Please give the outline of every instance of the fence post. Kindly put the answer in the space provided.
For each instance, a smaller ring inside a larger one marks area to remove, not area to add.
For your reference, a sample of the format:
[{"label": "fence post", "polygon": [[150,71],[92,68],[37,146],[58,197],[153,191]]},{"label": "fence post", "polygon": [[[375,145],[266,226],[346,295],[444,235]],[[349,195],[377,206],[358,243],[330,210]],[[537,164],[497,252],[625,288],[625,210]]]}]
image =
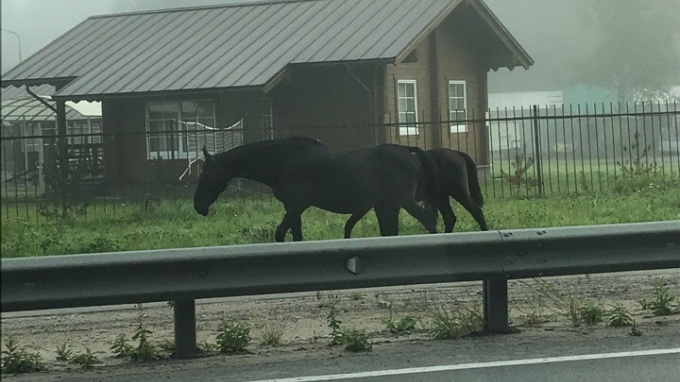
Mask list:
[{"label": "fence post", "polygon": [[174,320],[175,342],[175,353],[178,358],[188,358],[196,349],[196,331],[195,308],[195,300],[191,299],[190,300],[174,301]]},{"label": "fence post", "polygon": [[485,330],[497,333],[509,333],[508,302],[508,298],[507,279],[503,274],[499,276],[494,276],[483,281],[484,308],[484,320]]},{"label": "fence post", "polygon": [[538,196],[543,196],[543,184],[541,152],[540,130],[539,113],[537,105],[533,105],[532,110],[532,116],[534,131],[535,154],[534,154],[536,166],[536,172],[537,192]]}]

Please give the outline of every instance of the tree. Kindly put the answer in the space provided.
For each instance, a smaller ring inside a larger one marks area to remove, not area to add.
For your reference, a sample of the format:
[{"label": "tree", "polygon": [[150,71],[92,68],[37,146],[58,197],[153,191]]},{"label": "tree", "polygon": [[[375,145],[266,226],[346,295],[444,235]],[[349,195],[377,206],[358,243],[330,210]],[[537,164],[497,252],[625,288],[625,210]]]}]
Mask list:
[{"label": "tree", "polygon": [[578,81],[587,84],[616,89],[621,101],[629,100],[635,95],[646,93],[657,94],[668,91],[671,86],[680,84],[680,3],[676,0],[579,0],[586,25],[592,25],[600,31],[601,38],[592,54],[576,73]]}]

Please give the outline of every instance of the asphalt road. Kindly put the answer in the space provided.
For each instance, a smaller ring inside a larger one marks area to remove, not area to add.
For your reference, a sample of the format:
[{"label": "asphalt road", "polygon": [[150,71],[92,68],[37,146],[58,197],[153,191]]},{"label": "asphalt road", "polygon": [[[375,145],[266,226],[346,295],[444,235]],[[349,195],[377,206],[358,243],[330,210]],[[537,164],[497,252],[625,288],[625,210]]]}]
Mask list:
[{"label": "asphalt road", "polygon": [[30,381],[41,382],[68,381],[129,382],[133,381],[152,382],[170,381],[187,382],[299,382],[334,381],[352,382],[479,381],[508,382],[557,381],[639,382],[643,381],[668,382],[680,381],[680,326],[674,324],[653,332],[647,331],[640,337],[627,336],[625,331],[613,333],[611,337],[593,338],[577,331],[569,335],[548,340],[539,336],[528,337],[521,334],[488,336],[454,341],[427,341],[375,345],[373,353],[351,354],[340,351],[333,351],[317,355],[285,359],[261,357],[213,357],[202,359],[166,361],[157,363],[100,369],[89,372],[54,373],[19,376],[3,376],[4,381]]},{"label": "asphalt road", "polygon": [[596,381],[634,382],[647,381],[677,381],[680,362],[680,348],[649,351],[585,355],[569,357],[530,359],[496,362],[450,365],[442,365],[437,367],[388,370],[360,373],[356,373],[346,378],[342,375],[328,375],[316,377],[270,380],[265,382],[306,382],[334,380],[340,382],[360,381],[365,382],[415,382],[419,381],[436,382],[465,381],[533,382]]}]

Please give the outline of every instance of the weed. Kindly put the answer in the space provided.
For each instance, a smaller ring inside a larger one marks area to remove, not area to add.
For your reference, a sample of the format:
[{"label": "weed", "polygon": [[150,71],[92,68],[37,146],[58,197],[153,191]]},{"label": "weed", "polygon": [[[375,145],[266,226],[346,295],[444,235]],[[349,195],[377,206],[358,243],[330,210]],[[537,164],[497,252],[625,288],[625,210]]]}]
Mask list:
[{"label": "weed", "polygon": [[130,356],[133,350],[133,346],[129,344],[124,334],[119,334],[116,338],[113,345],[110,348],[111,352],[118,358],[122,357],[126,357]]},{"label": "weed", "polygon": [[42,369],[42,367],[40,363],[41,357],[39,353],[29,353],[20,347],[16,336],[12,335],[8,337],[5,343],[6,350],[2,350],[2,373],[26,373],[34,371],[38,371]]},{"label": "weed", "polygon": [[138,340],[138,346],[130,351],[130,357],[132,361],[138,361],[142,362],[157,359],[159,355],[157,349],[149,342],[148,337],[153,332],[147,328],[144,322],[144,317],[146,316],[143,312],[141,304],[137,306],[138,311],[137,324],[135,332],[131,340]]},{"label": "weed", "polygon": [[233,321],[223,317],[218,328],[217,343],[221,353],[226,354],[235,354],[242,353],[249,344],[251,340],[250,333],[250,326],[245,323]]},{"label": "weed", "polygon": [[524,148],[521,152],[517,151],[514,158],[510,163],[513,169],[511,173],[509,174],[501,170],[501,175],[510,185],[521,186],[519,185],[534,186],[538,185],[538,182],[528,175],[530,169],[534,163],[534,158],[526,155],[526,151]]},{"label": "weed", "polygon": [[587,303],[580,307],[579,312],[580,321],[587,325],[595,325],[602,322],[604,314],[604,310],[601,305],[593,302],[589,300]]},{"label": "weed", "polygon": [[617,164],[626,176],[633,177],[653,174],[658,170],[658,166],[656,162],[649,163],[648,158],[653,155],[651,145],[645,145],[640,142],[640,133],[637,130],[633,135],[633,140],[630,145],[622,147],[624,157],[627,153],[630,158],[628,161],[617,161]]},{"label": "weed", "polygon": [[61,361],[65,361],[65,362],[69,361],[72,355],[72,351],[68,346],[66,343],[61,344],[63,345],[57,346],[56,353],[57,353],[56,360]]},{"label": "weed", "polygon": [[271,346],[275,347],[281,345],[281,340],[286,326],[286,322],[276,321],[273,322],[265,323],[263,327],[262,338],[262,344],[267,346]]},{"label": "weed", "polygon": [[416,319],[410,316],[406,316],[396,321],[390,318],[383,320],[383,322],[391,333],[399,334],[404,333],[409,333],[413,332],[416,328]]},{"label": "weed", "polygon": [[483,329],[483,320],[478,307],[463,307],[458,304],[460,309],[456,311],[448,310],[440,305],[431,312],[431,323],[432,327],[428,329],[433,338],[438,339],[458,339]]},{"label": "weed", "polygon": [[74,364],[80,365],[83,370],[89,370],[93,369],[95,364],[99,364],[103,362],[100,360],[93,354],[89,348],[85,348],[85,353],[78,353],[72,357],[69,361],[69,363]]},{"label": "weed", "polygon": [[629,312],[624,306],[620,304],[616,304],[613,308],[609,313],[607,318],[607,322],[610,327],[616,327],[633,326],[634,322]]},{"label": "weed", "polygon": [[339,319],[338,314],[337,304],[332,304],[330,308],[327,318],[328,325],[331,330],[332,344],[334,345],[338,345],[342,344],[343,338],[343,332],[341,327],[342,321]]},{"label": "weed", "polygon": [[655,279],[654,285],[654,299],[649,301],[642,299],[640,303],[643,309],[650,310],[654,316],[664,316],[676,313],[674,306],[675,296],[671,295],[670,288],[662,276],[661,278]]},{"label": "weed", "polygon": [[[558,290],[554,284],[544,280],[536,279],[537,291],[546,301],[550,301],[556,308],[560,312],[567,318],[573,327],[579,327],[583,322],[588,323],[597,320],[598,309],[596,304],[584,305],[582,296],[578,294],[573,290],[569,290],[565,292]],[[589,316],[584,318],[584,314]]]},{"label": "weed", "polygon": [[344,330],[343,333],[342,340],[346,350],[352,352],[368,352],[372,351],[372,346],[368,340],[368,334],[363,330],[350,329],[348,330]]},{"label": "weed", "polygon": [[[547,315],[545,313],[546,304],[545,304],[543,295],[534,291],[533,291],[530,296],[528,301],[520,304],[517,304],[515,308],[520,312],[520,318],[523,325],[537,327],[542,325],[548,321]],[[526,282],[521,281],[519,282],[533,289],[533,286]]]}]

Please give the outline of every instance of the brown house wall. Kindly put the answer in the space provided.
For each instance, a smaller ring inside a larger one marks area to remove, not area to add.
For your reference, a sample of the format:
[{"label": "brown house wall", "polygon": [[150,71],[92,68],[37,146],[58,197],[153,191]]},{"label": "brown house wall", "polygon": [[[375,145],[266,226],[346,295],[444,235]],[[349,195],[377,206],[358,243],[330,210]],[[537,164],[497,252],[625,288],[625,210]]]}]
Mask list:
[{"label": "brown house wall", "polygon": [[[440,25],[437,31],[437,47],[439,59],[440,96],[443,121],[448,121],[448,80],[466,80],[468,120],[483,120],[485,116],[484,112],[487,108],[487,73],[489,69],[487,65],[483,60],[477,47],[472,44],[462,19],[463,15],[455,13]],[[441,135],[442,139],[442,146],[467,152],[478,162],[484,162],[484,153],[489,150],[485,145],[486,128],[484,123],[467,123],[468,133],[451,133],[447,123],[443,123]]]},{"label": "brown house wall", "polygon": [[416,146],[426,149],[434,148],[436,130],[429,124],[419,125],[418,135],[399,135],[398,121],[397,88],[398,80],[416,80],[418,123],[429,123],[433,120],[432,108],[431,75],[430,71],[431,65],[431,48],[427,41],[415,47],[417,59],[415,62],[402,63],[398,65],[388,64],[386,70],[385,85],[385,107],[384,122],[391,126],[389,136],[391,142],[406,145]]},{"label": "brown house wall", "polygon": [[[141,195],[148,193],[151,185],[155,183],[165,185],[175,183],[180,187],[179,176],[186,170],[188,163],[186,159],[177,159],[151,160],[147,159],[146,133],[146,102],[157,101],[161,99],[128,98],[130,99],[109,99],[102,102],[103,143],[105,172],[104,176],[107,193],[114,195],[136,194]],[[218,127],[227,127],[244,118],[244,142],[262,140],[261,95],[253,93],[203,95],[183,98],[177,97],[163,98],[163,100],[198,99],[213,99],[215,103],[215,118]],[[200,168],[196,163],[188,180],[195,180]],[[166,190],[160,192],[171,191],[170,187]],[[154,192],[158,192],[157,186]]]},{"label": "brown house wall", "polygon": [[418,121],[422,123],[418,135],[399,136],[397,126],[391,129],[391,141],[399,144],[416,145],[425,149],[442,146],[467,152],[480,164],[488,163],[488,145],[485,123],[468,123],[468,133],[451,133],[448,124],[448,80],[466,80],[468,119],[483,120],[488,103],[487,86],[487,73],[490,67],[482,57],[480,49],[473,44],[468,33],[464,13],[454,13],[441,23],[428,38],[415,47],[417,51],[417,62],[408,62],[386,66],[384,113],[383,118],[386,123],[394,123],[398,122],[397,93],[397,80],[417,80],[418,111]]},{"label": "brown house wall", "polygon": [[369,147],[376,144],[376,133],[373,126],[373,118],[371,109],[372,101],[371,89],[373,82],[373,68],[369,66],[353,67],[349,68],[345,65],[330,66],[330,65],[306,67],[303,69],[293,68],[289,78],[272,92],[272,96],[276,111],[275,118],[276,137],[299,135],[313,137],[332,147],[347,149],[352,148]]}]

